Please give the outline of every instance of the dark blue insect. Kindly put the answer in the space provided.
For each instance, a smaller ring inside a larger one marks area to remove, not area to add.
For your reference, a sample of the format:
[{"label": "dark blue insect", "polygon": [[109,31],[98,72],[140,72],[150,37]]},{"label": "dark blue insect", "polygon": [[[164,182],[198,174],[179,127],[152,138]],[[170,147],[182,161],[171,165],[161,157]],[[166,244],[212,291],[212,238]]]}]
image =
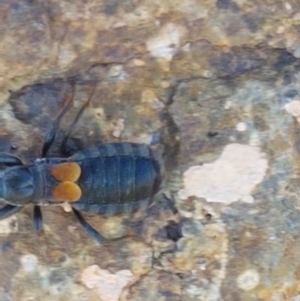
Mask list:
[{"label": "dark blue insect", "polygon": [[[24,165],[19,158],[7,153],[0,153],[0,163],[4,167],[0,172],[0,197],[4,199],[7,204],[0,210],[0,219],[3,219],[19,211],[28,203],[34,204],[33,220],[35,230],[39,232],[42,228],[42,215],[40,206],[48,204],[52,205],[67,202],[71,205],[75,215],[87,233],[99,242],[103,240],[102,236],[86,222],[79,211],[85,211],[90,213],[111,215],[134,211],[142,207],[148,206],[159,189],[161,181],[160,165],[149,147],[143,144],[127,143],[105,143],[82,150],[67,158],[47,158],[47,154],[53,142],[61,120],[73,102],[71,100],[58,117],[53,126],[46,136],[42,153],[42,159],[35,160],[32,164]],[[91,99],[95,88],[90,98],[79,112],[62,144],[63,150],[72,130]],[[74,88],[71,99],[73,100]]]}]

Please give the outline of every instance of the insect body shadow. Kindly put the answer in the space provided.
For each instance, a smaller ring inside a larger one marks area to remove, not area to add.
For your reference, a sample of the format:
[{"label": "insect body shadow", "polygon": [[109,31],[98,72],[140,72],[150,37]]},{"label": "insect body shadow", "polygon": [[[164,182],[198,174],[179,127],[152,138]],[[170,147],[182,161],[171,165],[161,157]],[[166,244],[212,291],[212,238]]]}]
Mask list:
[{"label": "insect body shadow", "polygon": [[[160,164],[153,154],[151,149],[147,145],[132,143],[106,143],[90,147],[77,152],[67,158],[52,158],[47,156],[54,141],[62,119],[73,104],[75,89],[73,84],[72,92],[64,108],[55,121],[52,127],[46,134],[42,150],[42,158],[38,158],[30,164],[24,165],[21,159],[9,153],[0,153],[0,164],[5,167],[0,172],[0,197],[4,199],[6,204],[0,211],[0,219],[4,219],[18,212],[27,204],[34,204],[33,216],[34,230],[38,232],[42,229],[43,222],[41,209],[41,205],[54,205],[66,202],[70,204],[75,215],[84,230],[99,243],[104,240],[103,236],[98,232],[83,218],[80,211],[92,213],[109,215],[132,212],[142,207],[148,206],[159,189],[161,182]],[[73,130],[85,109],[89,104],[97,87],[94,86],[92,93],[75,118],[61,144],[61,152],[66,153],[66,146]]]}]

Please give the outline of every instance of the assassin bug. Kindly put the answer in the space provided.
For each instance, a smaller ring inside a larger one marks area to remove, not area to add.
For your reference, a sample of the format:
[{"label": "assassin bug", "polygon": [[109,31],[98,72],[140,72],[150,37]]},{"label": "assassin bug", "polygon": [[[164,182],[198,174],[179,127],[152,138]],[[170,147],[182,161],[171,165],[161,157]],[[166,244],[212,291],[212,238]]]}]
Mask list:
[{"label": "assassin bug", "polygon": [[[4,219],[21,210],[28,203],[34,204],[33,217],[34,230],[38,232],[42,229],[42,218],[41,205],[53,205],[68,202],[79,222],[86,232],[99,243],[104,240],[103,236],[94,229],[83,217],[79,211],[83,211],[95,214],[117,214],[134,211],[141,207],[149,205],[154,195],[158,192],[161,180],[160,166],[149,147],[143,144],[127,143],[106,143],[90,147],[78,152],[67,158],[48,158],[47,154],[53,143],[61,121],[63,117],[72,105],[75,91],[73,84],[72,93],[69,101],[55,121],[52,127],[46,135],[42,151],[42,158],[34,161],[30,164],[24,165],[20,158],[8,153],[0,153],[0,164],[5,167],[0,172],[0,197],[4,199],[6,203],[4,207],[0,209],[0,219]],[[88,99],[76,116],[67,135],[63,139],[61,149],[64,149],[74,127],[85,109],[89,104],[97,87],[95,85]]]}]

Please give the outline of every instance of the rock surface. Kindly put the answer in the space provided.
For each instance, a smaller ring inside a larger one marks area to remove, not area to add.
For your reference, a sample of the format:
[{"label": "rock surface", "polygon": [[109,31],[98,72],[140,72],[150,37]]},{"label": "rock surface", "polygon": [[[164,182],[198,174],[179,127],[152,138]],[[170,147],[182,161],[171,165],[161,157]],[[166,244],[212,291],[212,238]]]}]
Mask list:
[{"label": "rock surface", "polygon": [[0,4],[0,151],[11,152],[27,163],[40,156],[44,137],[75,88],[74,105],[63,120],[55,143],[50,152],[51,156],[60,156],[60,144],[79,110],[96,87],[91,103],[73,129],[69,145],[70,151],[98,143],[112,141],[127,141],[150,144],[158,150],[164,145],[165,183],[153,206],[130,216],[86,216],[89,222],[108,239],[100,246],[87,236],[67,207],[44,207],[44,230],[40,235],[32,231],[32,206],[28,206],[16,215],[0,222],[0,301],[31,301],[46,298],[50,301],[149,300],[166,301],[299,300],[300,270],[300,221],[299,176],[300,80],[299,15],[300,3],[296,1],[185,0],[141,1],[93,0],[4,1]]}]

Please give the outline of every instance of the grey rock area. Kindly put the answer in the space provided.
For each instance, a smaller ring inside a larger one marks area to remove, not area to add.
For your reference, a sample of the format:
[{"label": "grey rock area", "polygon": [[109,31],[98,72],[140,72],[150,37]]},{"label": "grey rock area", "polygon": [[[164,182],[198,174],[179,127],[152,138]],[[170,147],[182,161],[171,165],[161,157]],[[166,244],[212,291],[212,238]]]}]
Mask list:
[{"label": "grey rock area", "polygon": [[36,234],[32,227],[32,206],[28,205],[21,212],[0,222],[0,301],[28,301],[44,299],[51,301],[127,301],[153,300],[162,301],[216,301],[223,300],[300,301],[300,241],[299,181],[300,121],[299,2],[272,0],[265,2],[217,0],[155,1],[2,1],[0,5],[0,151],[13,153],[27,163],[40,157],[45,135],[67,102],[73,86],[75,90],[73,105],[63,120],[55,142],[50,151],[50,156],[61,156],[60,145],[75,117],[96,87],[92,100],[74,128],[68,145],[70,152],[104,142],[132,142],[149,144],[160,156],[165,169],[163,186],[152,206],[131,215],[105,216],[84,214],[85,218],[107,239],[100,246],[84,232],[68,207],[50,206],[43,208],[44,222],[43,232]]}]

